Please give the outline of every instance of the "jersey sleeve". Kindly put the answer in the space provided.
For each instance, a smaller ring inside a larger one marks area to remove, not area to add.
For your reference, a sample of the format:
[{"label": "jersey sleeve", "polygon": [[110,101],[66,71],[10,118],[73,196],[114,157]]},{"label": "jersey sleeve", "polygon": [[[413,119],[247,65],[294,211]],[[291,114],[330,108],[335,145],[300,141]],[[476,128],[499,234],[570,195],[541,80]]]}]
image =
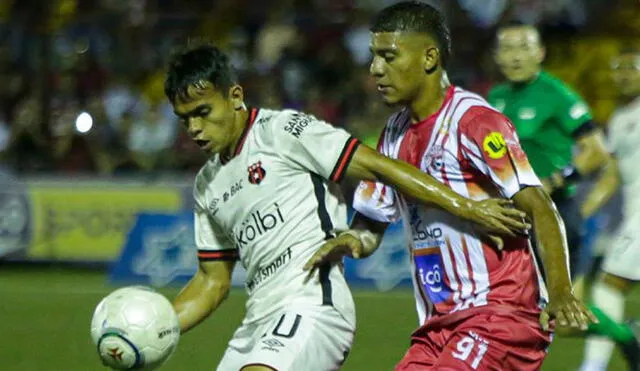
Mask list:
[{"label": "jersey sleeve", "polygon": [[531,186],[541,186],[540,181],[534,172],[525,154],[520,145],[515,129],[509,120],[503,115],[489,108],[483,107],[477,107],[470,110],[460,122],[460,140],[462,154],[473,166],[492,181],[504,197],[510,198],[522,189]]},{"label": "jersey sleeve", "polygon": [[[381,222],[392,223],[400,219],[400,211],[397,196],[393,188],[379,182],[361,181],[355,192],[353,202],[353,208],[358,212],[366,216],[371,219]],[[385,153],[385,132],[383,132],[378,142],[377,151],[385,155],[389,155],[389,153]]]},{"label": "jersey sleeve", "polygon": [[614,114],[612,118],[611,118],[608,126],[608,130],[606,138],[606,143],[608,151],[615,154],[618,150],[618,144],[621,136],[625,134],[622,128],[621,121],[618,114]]},{"label": "jersey sleeve", "polygon": [[278,124],[274,125],[272,134],[275,148],[285,160],[296,166],[317,174],[328,180],[339,182],[344,177],[347,168],[360,142],[344,130],[333,126],[310,115],[297,112],[291,114],[286,120],[281,120]]},{"label": "jersey sleeve", "polygon": [[565,87],[560,92],[557,98],[557,109],[558,119],[564,131],[569,134],[573,134],[584,124],[592,119],[588,106],[578,94]]},{"label": "jersey sleeve", "polygon": [[194,219],[195,241],[199,261],[233,261],[238,260],[239,256],[238,249],[234,245],[225,235],[219,226],[213,222],[205,209],[201,207],[197,199],[194,211]]}]

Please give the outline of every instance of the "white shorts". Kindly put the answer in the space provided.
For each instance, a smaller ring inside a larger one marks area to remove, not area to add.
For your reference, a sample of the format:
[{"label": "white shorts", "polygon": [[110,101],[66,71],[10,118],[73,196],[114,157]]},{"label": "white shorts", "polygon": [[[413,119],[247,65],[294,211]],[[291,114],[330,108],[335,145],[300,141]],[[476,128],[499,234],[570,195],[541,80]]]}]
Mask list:
[{"label": "white shorts", "polygon": [[259,324],[241,325],[236,331],[217,369],[219,371],[239,371],[243,366],[252,365],[266,366],[278,371],[298,370],[313,371],[321,371],[338,370],[344,361],[352,345],[355,329],[353,320],[347,321],[333,306],[301,307],[292,306],[286,310],[275,314],[266,321]]},{"label": "white shorts", "polygon": [[602,270],[607,273],[634,281],[640,281],[640,217],[636,217],[626,221],[621,227],[619,233],[606,253],[605,259],[603,265]]}]

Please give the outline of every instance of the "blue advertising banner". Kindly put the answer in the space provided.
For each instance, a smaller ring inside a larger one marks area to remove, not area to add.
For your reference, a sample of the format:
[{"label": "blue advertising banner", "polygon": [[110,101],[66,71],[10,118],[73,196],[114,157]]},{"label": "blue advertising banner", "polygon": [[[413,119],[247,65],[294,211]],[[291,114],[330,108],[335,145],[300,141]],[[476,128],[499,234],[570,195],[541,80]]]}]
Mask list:
[{"label": "blue advertising banner", "polygon": [[[197,265],[196,248],[194,243],[193,216],[191,212],[173,214],[140,213],[127,237],[119,258],[114,262],[110,271],[110,281],[119,284],[143,284],[158,287],[184,284],[195,272]],[[348,281],[355,286],[365,286],[384,291],[403,285],[411,285],[410,268],[401,225],[397,224],[389,227],[379,250],[369,258],[361,260],[345,259],[345,274]],[[233,278],[233,286],[243,286],[246,272],[237,264]]]}]

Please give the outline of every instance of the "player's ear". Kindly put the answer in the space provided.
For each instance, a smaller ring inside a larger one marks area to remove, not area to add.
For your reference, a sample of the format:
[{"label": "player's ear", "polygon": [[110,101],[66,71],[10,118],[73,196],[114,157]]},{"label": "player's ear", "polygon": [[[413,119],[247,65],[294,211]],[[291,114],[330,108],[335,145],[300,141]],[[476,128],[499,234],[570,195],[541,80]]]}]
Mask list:
[{"label": "player's ear", "polygon": [[233,106],[235,110],[240,110],[244,108],[244,95],[243,88],[239,85],[235,84],[230,87],[228,92],[228,96],[231,101]]},{"label": "player's ear", "polygon": [[438,48],[434,46],[428,46],[424,52],[423,64],[423,68],[428,74],[433,72],[437,67],[440,63],[440,53]]},{"label": "player's ear", "polygon": [[541,45],[538,49],[537,56],[536,56],[538,63],[542,63],[544,60],[546,56],[546,50],[545,46]]}]

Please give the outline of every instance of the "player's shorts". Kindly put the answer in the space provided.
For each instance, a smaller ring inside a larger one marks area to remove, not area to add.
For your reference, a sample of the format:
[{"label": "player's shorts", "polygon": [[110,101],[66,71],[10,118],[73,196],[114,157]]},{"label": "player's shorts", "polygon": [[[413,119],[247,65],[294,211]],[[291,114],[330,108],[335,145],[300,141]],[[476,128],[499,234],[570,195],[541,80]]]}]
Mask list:
[{"label": "player's shorts", "polygon": [[531,317],[524,319],[516,312],[496,314],[484,311],[476,313],[441,327],[432,326],[428,323],[412,334],[412,343],[404,357],[395,368],[396,371],[414,371],[423,370],[452,371],[475,370],[526,371],[540,370],[551,340],[550,334],[542,330],[536,318]]},{"label": "player's shorts", "polygon": [[636,281],[640,281],[640,213],[636,213],[634,216],[625,220],[612,244],[605,253],[605,259],[602,268],[604,272],[631,280]]},{"label": "player's shorts", "polygon": [[276,314],[260,324],[243,324],[236,331],[217,369],[219,371],[237,371],[248,365],[263,366],[279,371],[297,370],[316,371],[338,370],[346,358],[351,347],[355,331],[355,318],[347,319],[332,306],[305,306],[303,307],[291,307],[282,312]]}]

